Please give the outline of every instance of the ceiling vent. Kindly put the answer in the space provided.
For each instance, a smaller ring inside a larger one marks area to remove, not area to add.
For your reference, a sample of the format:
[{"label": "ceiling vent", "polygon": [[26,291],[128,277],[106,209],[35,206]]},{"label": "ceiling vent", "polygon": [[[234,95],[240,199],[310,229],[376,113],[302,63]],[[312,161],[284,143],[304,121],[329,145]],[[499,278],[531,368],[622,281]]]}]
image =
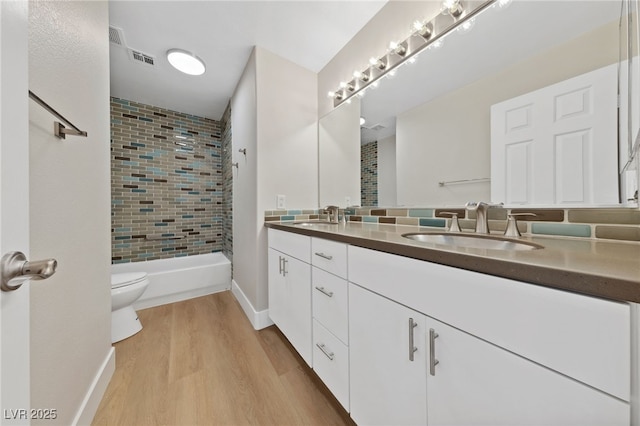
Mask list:
[{"label": "ceiling vent", "polygon": [[150,55],[141,52],[136,50],[130,49],[129,50],[130,56],[132,59],[138,63],[146,65],[153,67],[155,64],[155,58]]},{"label": "ceiling vent", "polygon": [[110,43],[120,46],[125,46],[125,42],[124,37],[123,30],[120,28],[109,26],[109,39]]}]

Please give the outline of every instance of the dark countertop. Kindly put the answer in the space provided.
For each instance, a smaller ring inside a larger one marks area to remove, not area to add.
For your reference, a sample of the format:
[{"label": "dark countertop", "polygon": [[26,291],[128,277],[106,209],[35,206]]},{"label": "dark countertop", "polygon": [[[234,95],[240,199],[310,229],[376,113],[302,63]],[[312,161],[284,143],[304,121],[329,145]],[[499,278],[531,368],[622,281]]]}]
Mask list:
[{"label": "dark countertop", "polygon": [[580,238],[558,237],[521,237],[520,240],[543,245],[544,249],[516,251],[457,247],[440,244],[418,242],[402,237],[403,233],[420,232],[443,232],[442,228],[419,227],[415,226],[349,222],[345,225],[325,224],[315,224],[308,226],[297,225],[293,222],[266,222],[265,227],[347,243],[351,245],[492,275],[574,292],[620,301],[640,303],[640,243],[596,240]]}]

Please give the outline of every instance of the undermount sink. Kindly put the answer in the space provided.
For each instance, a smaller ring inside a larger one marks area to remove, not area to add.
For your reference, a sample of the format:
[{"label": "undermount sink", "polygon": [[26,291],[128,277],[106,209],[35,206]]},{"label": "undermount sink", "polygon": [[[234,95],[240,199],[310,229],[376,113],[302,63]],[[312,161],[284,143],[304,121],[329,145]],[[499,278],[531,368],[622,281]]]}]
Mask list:
[{"label": "undermount sink", "polygon": [[319,225],[337,225],[337,223],[324,220],[311,220],[307,221],[303,221],[293,222],[294,227],[295,226],[306,227],[311,227]]},{"label": "undermount sink", "polygon": [[495,236],[471,234],[447,233],[408,233],[401,235],[405,238],[420,242],[440,244],[458,247],[487,249],[513,251],[524,250],[532,250],[544,248],[543,246],[533,243]]}]

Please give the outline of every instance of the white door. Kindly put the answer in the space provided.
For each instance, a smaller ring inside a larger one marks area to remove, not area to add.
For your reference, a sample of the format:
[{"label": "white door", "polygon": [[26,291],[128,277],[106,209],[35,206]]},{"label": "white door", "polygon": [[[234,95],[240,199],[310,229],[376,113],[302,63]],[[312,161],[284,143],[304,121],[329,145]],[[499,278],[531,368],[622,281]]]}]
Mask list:
[{"label": "white door", "polygon": [[508,205],[519,204],[554,204],[569,205],[618,204],[617,75],[617,63],[494,105],[491,109],[491,197],[493,202],[503,202]]},{"label": "white door", "polygon": [[428,415],[428,424],[433,426],[456,425],[510,425],[556,425],[560,426],[613,425],[630,425],[630,409],[629,404],[593,388],[438,321],[428,318],[427,327],[434,330],[433,347],[433,356],[437,363],[427,377]]},{"label": "white door", "polygon": [[349,304],[350,398],[351,416],[357,424],[378,425],[427,425],[426,384],[426,365],[425,316],[404,306],[350,283],[349,288]]},{"label": "white door", "polygon": [[[21,251],[29,255],[29,166],[28,145],[28,6],[26,1],[0,1],[0,256],[10,251]],[[29,344],[29,283],[12,292],[0,292],[0,424],[29,424],[30,375],[29,370],[30,359]]]}]

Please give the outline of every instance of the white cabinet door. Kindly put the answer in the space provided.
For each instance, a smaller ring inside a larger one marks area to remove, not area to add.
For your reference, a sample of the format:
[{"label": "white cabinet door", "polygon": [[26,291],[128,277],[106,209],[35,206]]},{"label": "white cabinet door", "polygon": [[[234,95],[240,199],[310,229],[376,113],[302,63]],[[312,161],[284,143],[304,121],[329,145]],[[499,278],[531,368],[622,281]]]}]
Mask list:
[{"label": "white cabinet door", "polygon": [[282,324],[286,322],[286,317],[285,304],[286,300],[284,280],[282,273],[282,264],[283,254],[269,247],[268,252],[268,290],[269,312],[269,316],[274,323],[282,330]]},{"label": "white cabinet door", "polygon": [[[349,284],[350,390],[351,416],[356,423],[364,425],[406,425],[426,424],[427,419],[426,398],[426,316],[353,284]],[[410,340],[412,340],[416,351],[410,351]],[[410,328],[410,320],[417,325]]]},{"label": "white cabinet door", "polygon": [[[484,341],[428,317],[426,326],[438,335],[433,340],[433,357],[439,362],[427,377],[428,421],[429,426],[452,425],[537,425],[580,425],[630,425],[630,409],[629,404]],[[430,356],[426,364],[431,362]]]},{"label": "white cabinet door", "polygon": [[614,64],[494,105],[491,109],[491,197],[493,202],[503,202],[507,204],[556,204],[575,205],[618,204],[617,111],[617,65]]},{"label": "white cabinet door", "polygon": [[311,283],[311,265],[270,248],[269,253],[269,313],[270,317],[310,367],[312,363]]}]

